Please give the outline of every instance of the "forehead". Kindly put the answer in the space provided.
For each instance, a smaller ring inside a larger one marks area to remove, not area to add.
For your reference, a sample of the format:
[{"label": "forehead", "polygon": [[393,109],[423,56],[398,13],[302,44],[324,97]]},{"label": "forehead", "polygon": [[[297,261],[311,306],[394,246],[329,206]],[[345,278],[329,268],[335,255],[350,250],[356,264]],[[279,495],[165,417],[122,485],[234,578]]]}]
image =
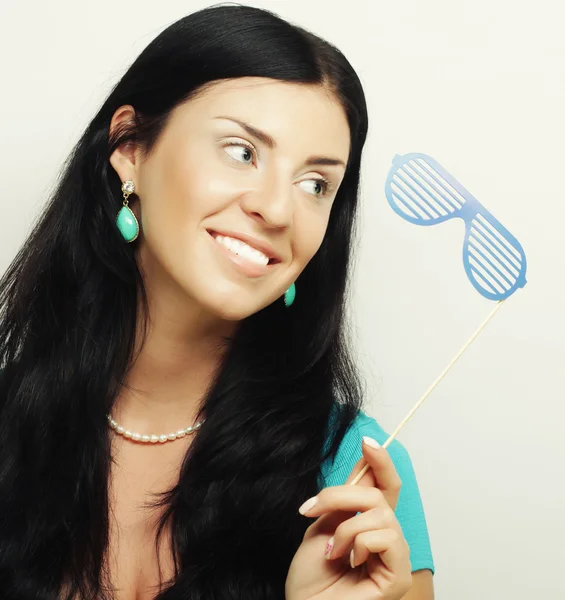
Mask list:
[{"label": "forehead", "polygon": [[174,120],[190,122],[190,126],[209,126],[213,121],[219,128],[229,126],[229,122],[224,120],[214,121],[217,116],[230,117],[247,123],[270,134],[281,149],[303,147],[307,153],[317,152],[330,153],[347,163],[350,144],[349,125],[343,108],[335,96],[321,86],[300,84],[256,77],[247,77],[214,82],[194,97],[175,109]]}]

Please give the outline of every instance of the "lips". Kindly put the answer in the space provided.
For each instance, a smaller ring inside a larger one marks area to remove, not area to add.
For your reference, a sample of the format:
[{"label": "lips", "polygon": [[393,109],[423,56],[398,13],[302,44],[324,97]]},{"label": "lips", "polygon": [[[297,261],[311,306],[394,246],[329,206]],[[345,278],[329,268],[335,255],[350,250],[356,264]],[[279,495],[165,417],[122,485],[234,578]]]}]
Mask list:
[{"label": "lips", "polygon": [[250,278],[259,278],[268,274],[273,269],[277,266],[273,264],[266,264],[256,263],[231,251],[221,243],[219,243],[215,240],[213,235],[210,234],[210,243],[214,245],[216,255],[220,257],[221,263],[225,265],[230,265],[236,269],[236,271]]},{"label": "lips", "polygon": [[234,232],[213,230],[209,229],[208,232],[214,238],[220,235],[236,239],[252,247],[266,255],[269,259],[269,264],[281,263],[282,259],[268,243],[252,237],[246,234]]}]

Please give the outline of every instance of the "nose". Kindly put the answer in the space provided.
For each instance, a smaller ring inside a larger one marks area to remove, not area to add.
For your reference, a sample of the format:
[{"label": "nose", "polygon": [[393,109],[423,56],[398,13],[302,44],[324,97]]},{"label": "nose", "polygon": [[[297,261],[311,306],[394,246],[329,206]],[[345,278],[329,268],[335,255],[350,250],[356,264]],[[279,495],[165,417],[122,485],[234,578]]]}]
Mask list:
[{"label": "nose", "polygon": [[288,179],[280,174],[273,173],[264,177],[261,183],[257,185],[254,189],[245,194],[241,203],[244,210],[254,218],[259,218],[268,226],[274,228],[280,228],[292,226],[293,211],[294,209],[294,186]]}]

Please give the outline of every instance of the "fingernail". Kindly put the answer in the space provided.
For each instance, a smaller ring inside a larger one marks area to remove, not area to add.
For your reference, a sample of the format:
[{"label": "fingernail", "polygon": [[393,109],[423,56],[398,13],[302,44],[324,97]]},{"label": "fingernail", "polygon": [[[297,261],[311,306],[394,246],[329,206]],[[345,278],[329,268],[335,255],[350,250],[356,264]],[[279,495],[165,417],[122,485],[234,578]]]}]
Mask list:
[{"label": "fingernail", "polygon": [[350,563],[353,570],[355,567],[354,550],[355,549],[352,549],[350,555]]},{"label": "fingernail", "polygon": [[311,509],[317,502],[317,497],[313,497],[309,499],[299,508],[299,512],[303,515]]},{"label": "fingernail", "polygon": [[329,559],[334,546],[334,537],[332,536],[328,542],[326,547],[325,554],[326,555],[324,555],[326,559]]},{"label": "fingernail", "polygon": [[369,446],[376,449],[381,448],[381,446],[377,441],[370,437],[364,435],[363,439],[364,443]]}]

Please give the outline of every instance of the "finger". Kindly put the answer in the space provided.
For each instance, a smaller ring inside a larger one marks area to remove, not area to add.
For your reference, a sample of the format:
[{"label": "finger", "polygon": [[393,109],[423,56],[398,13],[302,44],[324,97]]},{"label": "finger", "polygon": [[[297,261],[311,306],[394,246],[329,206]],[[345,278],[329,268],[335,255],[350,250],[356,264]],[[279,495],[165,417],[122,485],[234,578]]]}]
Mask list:
[{"label": "finger", "polygon": [[385,509],[374,508],[353,517],[340,524],[336,529],[333,536],[333,549],[329,558],[334,559],[349,553],[353,545],[355,540],[360,534],[368,531],[392,529],[400,531],[400,526],[392,510],[387,504]]},{"label": "finger", "polygon": [[308,528],[305,533],[305,539],[322,533],[332,537],[340,524],[353,517],[359,512],[363,513],[374,508],[379,508],[382,512],[391,514],[392,510],[380,490],[374,487],[362,487],[342,485],[327,487],[320,491],[317,496],[312,497],[301,506],[299,511],[308,518],[318,518]]},{"label": "finger", "polygon": [[[369,464],[371,470],[375,481],[375,486],[381,490],[392,509],[395,510],[398,500],[402,483],[391,458],[387,450],[380,447],[376,449],[365,442],[369,438],[363,438],[362,447],[364,461]],[[355,475],[347,479],[347,484],[354,479]]]},{"label": "finger", "polygon": [[[309,505],[304,505],[301,508],[301,513],[310,518],[319,516],[323,514],[337,511],[341,511],[345,513],[352,512],[364,512],[377,507],[384,511],[393,512],[390,506],[386,500],[382,491],[377,488],[361,487],[361,488],[344,485],[327,487],[320,491],[318,495],[309,500]],[[304,511],[304,506],[309,509]]]},{"label": "finger", "polygon": [[352,565],[357,566],[367,561],[367,571],[373,580],[378,583],[376,577],[385,577],[389,580],[402,581],[410,579],[411,566],[409,558],[409,548],[402,534],[394,529],[384,529],[365,532],[358,535],[354,541]]}]

